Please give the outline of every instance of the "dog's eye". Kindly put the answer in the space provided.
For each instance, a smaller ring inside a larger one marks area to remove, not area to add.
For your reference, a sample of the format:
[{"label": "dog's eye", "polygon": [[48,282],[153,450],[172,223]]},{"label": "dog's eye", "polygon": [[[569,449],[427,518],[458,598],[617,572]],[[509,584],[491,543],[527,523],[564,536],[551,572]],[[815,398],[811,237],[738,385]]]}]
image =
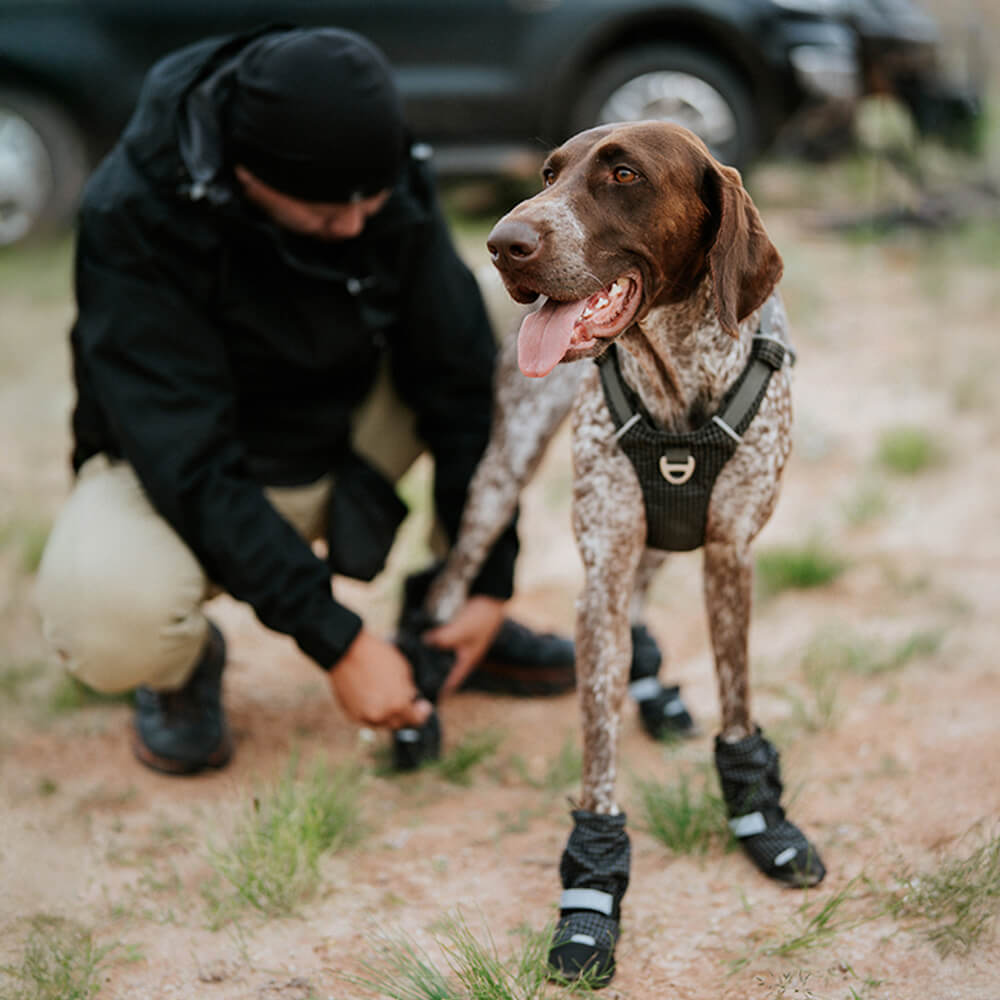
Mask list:
[{"label": "dog's eye", "polygon": [[616,183],[623,184],[630,184],[639,180],[639,174],[628,166],[617,166],[612,171],[612,176]]},{"label": "dog's eye", "polygon": [[549,166],[542,169],[542,175],[543,185],[546,187],[550,186],[554,182],[556,175],[555,170]]}]

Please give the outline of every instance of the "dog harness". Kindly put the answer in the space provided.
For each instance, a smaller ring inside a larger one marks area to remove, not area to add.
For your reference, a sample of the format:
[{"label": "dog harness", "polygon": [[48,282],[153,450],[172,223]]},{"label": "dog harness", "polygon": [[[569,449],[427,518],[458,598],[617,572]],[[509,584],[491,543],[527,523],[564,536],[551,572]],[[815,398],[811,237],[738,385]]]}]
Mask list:
[{"label": "dog harness", "polygon": [[617,429],[614,436],[635,467],[642,488],[647,518],[647,546],[668,551],[691,551],[704,545],[708,507],[715,481],[757,413],[773,373],[782,367],[787,356],[794,362],[794,351],[785,343],[760,331],[754,337],[749,362],[724,398],[718,412],[696,430],[680,434],[667,432],[656,426],[636,394],[623,380],[615,343],[596,359],[608,408]]}]

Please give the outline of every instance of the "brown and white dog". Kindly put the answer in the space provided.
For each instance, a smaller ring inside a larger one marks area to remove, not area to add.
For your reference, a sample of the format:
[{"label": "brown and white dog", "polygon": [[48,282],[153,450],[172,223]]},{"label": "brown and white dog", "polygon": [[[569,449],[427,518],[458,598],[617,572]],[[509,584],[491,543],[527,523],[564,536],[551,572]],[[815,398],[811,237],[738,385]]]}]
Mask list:
[{"label": "brown and white dog", "polygon": [[756,337],[783,345],[759,393],[758,407],[741,433],[726,425],[735,445],[711,486],[703,527],[704,589],[721,706],[721,728],[715,742],[715,759],[734,834],[763,873],[793,886],[814,885],[825,873],[816,851],[783,813],[777,753],[752,720],[748,683],[748,638],[752,579],[751,543],[774,509],[790,449],[792,420],[787,321],[775,290],[783,265],[737,172],[717,162],[692,132],[660,121],[598,127],[581,133],[551,153],[543,166],[544,189],[499,220],[487,245],[510,296],[519,303],[542,301],[523,321],[515,349],[508,345],[497,376],[497,406],[492,438],[470,490],[460,540],[429,595],[427,609],[437,620],[449,619],[571,404],[573,412],[573,525],[586,576],[577,608],[576,645],[584,756],[581,799],[560,868],[564,891],[550,963],[571,979],[591,967],[604,982],[612,975],[621,900],[628,882],[629,846],[615,795],[617,746],[630,657],[630,611],[666,554],[648,546],[647,507],[635,466],[622,448],[623,431],[613,418],[597,366],[566,363],[601,356],[615,343],[622,381],[647,426],[679,436],[696,431],[720,413],[753,359]]}]

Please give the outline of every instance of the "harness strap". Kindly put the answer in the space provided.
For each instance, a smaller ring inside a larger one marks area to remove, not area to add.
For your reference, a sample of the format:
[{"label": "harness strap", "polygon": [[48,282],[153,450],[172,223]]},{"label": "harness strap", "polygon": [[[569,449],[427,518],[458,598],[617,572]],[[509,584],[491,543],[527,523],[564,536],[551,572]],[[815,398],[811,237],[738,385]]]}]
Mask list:
[{"label": "harness strap", "polygon": [[[755,413],[755,402],[773,372],[781,368],[787,355],[794,362],[794,354],[789,346],[776,338],[759,333],[754,336],[751,357],[739,380],[731,397],[712,420],[737,441],[741,439],[737,428]],[[630,401],[622,375],[616,345],[612,344],[596,360],[610,413],[617,429],[615,437],[619,438],[636,422],[644,416],[650,420],[640,402],[636,408]]]}]

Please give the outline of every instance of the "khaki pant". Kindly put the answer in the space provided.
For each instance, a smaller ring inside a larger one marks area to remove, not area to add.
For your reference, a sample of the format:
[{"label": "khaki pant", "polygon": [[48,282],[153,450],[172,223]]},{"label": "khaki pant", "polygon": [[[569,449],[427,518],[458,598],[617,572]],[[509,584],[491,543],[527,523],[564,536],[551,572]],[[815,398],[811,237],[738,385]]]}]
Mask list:
[{"label": "khaki pant", "polygon": [[[168,523],[155,512],[130,465],[98,454],[84,464],[68,501],[56,520],[39,568],[37,598],[44,635],[72,674],[88,686],[104,692],[120,692],[142,685],[168,690],[183,686],[196,663],[207,636],[208,625],[201,604],[215,591],[196,558]],[[393,482],[398,481],[424,448],[415,435],[413,414],[401,404],[383,370],[373,392],[355,418],[354,448]],[[332,476],[301,487],[266,488],[273,506],[309,541],[324,536]]]}]

